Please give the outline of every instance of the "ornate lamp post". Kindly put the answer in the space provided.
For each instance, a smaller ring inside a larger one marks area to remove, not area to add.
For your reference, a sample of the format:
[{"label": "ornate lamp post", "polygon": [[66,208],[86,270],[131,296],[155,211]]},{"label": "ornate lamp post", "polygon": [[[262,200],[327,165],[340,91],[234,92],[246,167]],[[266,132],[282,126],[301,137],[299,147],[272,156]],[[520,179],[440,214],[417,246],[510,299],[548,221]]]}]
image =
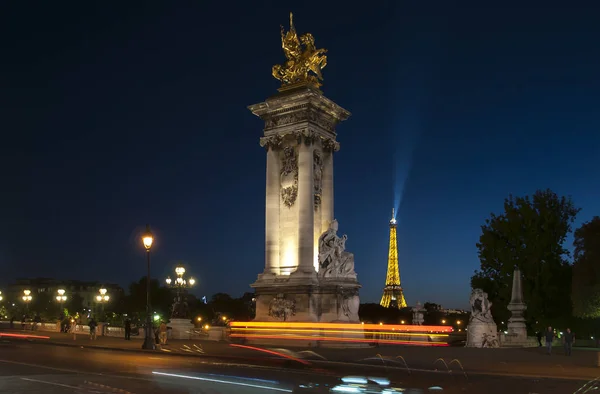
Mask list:
[{"label": "ornate lamp post", "polygon": [[107,295],[107,289],[103,288],[99,289],[99,291],[100,294],[96,296],[96,301],[101,304],[102,308],[102,313],[104,316],[104,306],[110,299],[109,295]]},{"label": "ornate lamp post", "polygon": [[150,297],[150,253],[153,242],[153,235],[150,230],[150,226],[146,225],[146,230],[142,237],[142,241],[147,253],[147,257],[146,298],[146,314],[145,337],[144,342],[142,346],[143,349],[154,349],[155,342],[154,337],[152,334],[152,322],[151,318]]},{"label": "ornate lamp post", "polygon": [[58,302],[62,305],[67,299],[67,297],[65,294],[65,290],[63,289],[58,289],[57,292],[58,295],[55,297]]},{"label": "ornate lamp post", "polygon": [[176,296],[172,311],[172,318],[187,318],[187,310],[185,301],[182,297],[182,293],[184,293],[186,289],[191,287],[195,285],[196,281],[194,278],[190,277],[186,279],[184,275],[186,271],[184,267],[180,266],[175,267],[176,278],[174,281],[169,277],[166,278],[166,282],[168,287],[176,288]]},{"label": "ornate lamp post", "polygon": [[31,292],[30,290],[26,289],[24,291],[23,289],[23,294],[22,298],[26,305],[26,311],[28,311],[28,306],[32,299]]}]

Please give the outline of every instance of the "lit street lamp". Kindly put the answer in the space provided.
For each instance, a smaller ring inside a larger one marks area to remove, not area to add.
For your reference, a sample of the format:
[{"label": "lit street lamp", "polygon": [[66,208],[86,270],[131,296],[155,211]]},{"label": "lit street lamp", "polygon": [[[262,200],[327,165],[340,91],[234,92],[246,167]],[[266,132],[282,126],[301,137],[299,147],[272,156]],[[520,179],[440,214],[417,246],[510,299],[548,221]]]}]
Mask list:
[{"label": "lit street lamp", "polygon": [[145,233],[142,236],[142,241],[147,253],[147,257],[146,298],[146,316],[145,337],[144,342],[142,346],[143,349],[154,349],[155,342],[154,337],[152,334],[152,322],[151,318],[150,297],[150,253],[153,242],[153,235],[150,230],[150,226],[147,224]]},{"label": "lit street lamp", "polygon": [[166,282],[168,287],[176,288],[176,295],[175,302],[172,309],[172,318],[187,318],[187,309],[184,304],[185,300],[186,299],[182,299],[182,293],[184,293],[186,289],[192,287],[196,282],[195,278],[190,277],[186,279],[184,275],[186,271],[184,267],[178,265],[175,269],[176,277],[174,281],[169,277],[166,278]]},{"label": "lit street lamp", "polygon": [[3,300],[2,293],[0,290],[0,301],[2,301]]},{"label": "lit street lamp", "polygon": [[103,288],[102,288],[98,290],[100,294],[96,296],[96,301],[102,305],[102,315],[104,315],[104,307],[105,303],[109,301],[110,298],[108,294],[107,296],[107,289]]},{"label": "lit street lamp", "polygon": [[63,289],[58,289],[57,291],[58,295],[56,296],[56,300],[60,303],[62,304],[63,303],[67,300],[67,296],[65,294],[65,290]]},{"label": "lit street lamp", "polygon": [[26,305],[26,309],[28,312],[28,308],[29,302],[32,300],[31,291],[27,289],[25,290],[23,290],[23,294],[22,298]]}]

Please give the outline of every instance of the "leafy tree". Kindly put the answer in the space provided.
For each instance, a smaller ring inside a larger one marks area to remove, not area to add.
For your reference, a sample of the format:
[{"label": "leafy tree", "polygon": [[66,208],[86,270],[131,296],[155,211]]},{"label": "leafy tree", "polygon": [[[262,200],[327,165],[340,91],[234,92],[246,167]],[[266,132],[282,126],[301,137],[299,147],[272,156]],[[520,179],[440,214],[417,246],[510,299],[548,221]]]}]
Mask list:
[{"label": "leafy tree", "polygon": [[430,302],[426,302],[422,305],[426,312],[424,315],[424,325],[441,325],[442,320],[445,320],[445,314],[441,306],[438,304]]},{"label": "leafy tree", "polygon": [[411,308],[404,308],[400,309],[384,307],[377,303],[367,303],[359,305],[359,317],[362,322],[373,324],[381,323],[388,324],[399,324],[403,321],[407,324],[412,323],[412,312]]},{"label": "leafy tree", "polygon": [[595,216],[591,221],[585,223],[575,231],[574,248],[574,260],[572,286],[572,293],[573,309],[574,315],[584,318],[596,318],[600,317],[600,217]]},{"label": "leafy tree", "polygon": [[550,190],[538,190],[532,196],[520,197],[509,196],[504,203],[504,213],[498,215],[492,214],[482,227],[482,233],[477,245],[481,266],[471,279],[472,288],[482,288],[488,295],[493,304],[493,313],[496,319],[504,321],[511,316],[506,308],[511,298],[512,278],[514,267],[519,267],[523,276],[523,286],[524,298],[528,307],[527,312],[528,322],[531,328],[534,324],[559,323],[571,315],[570,289],[571,285],[571,267],[567,259],[570,253],[563,247],[565,239],[571,231],[573,222],[580,209],[576,208],[570,198],[560,197]]},{"label": "leafy tree", "polygon": [[84,306],[83,304],[84,302],[83,298],[78,294],[74,292],[67,300],[65,304],[65,308],[68,310],[70,314],[74,316],[75,314],[83,312]]},{"label": "leafy tree", "polygon": [[229,294],[221,293],[217,293],[212,296],[209,305],[213,312],[213,324],[220,324],[223,322],[218,318],[225,316],[229,320],[247,320],[251,319],[253,315],[252,312],[253,305],[251,293],[246,293],[243,297],[233,299]]},{"label": "leafy tree", "polygon": [[40,292],[34,294],[30,303],[29,308],[30,315],[39,314],[43,321],[50,321],[57,320],[60,315],[60,305],[56,302],[51,294],[47,292]]},{"label": "leafy tree", "polygon": [[[173,296],[171,290],[160,285],[159,281],[155,279],[151,279],[150,284],[150,299],[152,311],[150,312],[156,312],[161,316],[166,317],[170,317],[170,313],[173,302]],[[146,312],[146,285],[147,281],[145,275],[137,282],[131,283],[129,287],[129,294],[126,298],[125,303],[127,308],[127,313],[139,316],[143,318]]]}]

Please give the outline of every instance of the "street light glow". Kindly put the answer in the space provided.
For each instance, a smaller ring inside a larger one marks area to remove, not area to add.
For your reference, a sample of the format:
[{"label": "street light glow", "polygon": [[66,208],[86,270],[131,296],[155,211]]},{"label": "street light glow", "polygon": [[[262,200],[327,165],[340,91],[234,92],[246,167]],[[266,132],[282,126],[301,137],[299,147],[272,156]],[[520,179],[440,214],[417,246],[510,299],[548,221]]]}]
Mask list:
[{"label": "street light glow", "polygon": [[195,279],[194,278],[190,278],[189,281],[189,283],[192,287],[195,283]]},{"label": "street light glow", "polygon": [[108,302],[110,298],[108,294],[107,296],[107,289],[103,288],[99,289],[99,291],[100,294],[96,296],[96,301],[100,303],[104,302]]},{"label": "street light glow", "polygon": [[179,267],[176,267],[175,271],[178,276],[183,276],[185,273],[185,268],[181,266],[177,266]]},{"label": "street light glow", "polygon": [[67,296],[65,294],[65,290],[63,289],[58,289],[57,291],[58,295],[56,296],[56,300],[59,302],[63,302],[67,300]]},{"label": "street light glow", "polygon": [[167,277],[166,280],[167,285],[170,285],[172,281],[173,280],[169,277]]},{"label": "street light glow", "polygon": [[143,234],[142,239],[144,246],[147,251],[150,251],[151,248],[153,243],[153,235],[150,229],[149,224],[148,226],[147,224],[145,233]]},{"label": "street light glow", "polygon": [[22,297],[23,301],[27,303],[31,301],[32,300],[31,291],[27,289],[25,290],[23,290],[24,295]]}]

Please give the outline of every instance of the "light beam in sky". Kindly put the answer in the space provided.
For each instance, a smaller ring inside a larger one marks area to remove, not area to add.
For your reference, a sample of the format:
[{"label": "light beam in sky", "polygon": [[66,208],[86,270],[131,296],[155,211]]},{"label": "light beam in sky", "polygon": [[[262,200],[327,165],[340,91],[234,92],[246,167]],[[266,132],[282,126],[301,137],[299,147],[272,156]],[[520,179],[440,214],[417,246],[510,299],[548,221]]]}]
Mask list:
[{"label": "light beam in sky", "polygon": [[395,220],[397,218],[404,195],[406,187],[413,165],[413,158],[415,150],[417,146],[420,133],[420,112],[418,108],[413,108],[410,112],[406,111],[405,115],[399,123],[399,131],[394,134],[394,141],[393,162],[394,204]]}]

